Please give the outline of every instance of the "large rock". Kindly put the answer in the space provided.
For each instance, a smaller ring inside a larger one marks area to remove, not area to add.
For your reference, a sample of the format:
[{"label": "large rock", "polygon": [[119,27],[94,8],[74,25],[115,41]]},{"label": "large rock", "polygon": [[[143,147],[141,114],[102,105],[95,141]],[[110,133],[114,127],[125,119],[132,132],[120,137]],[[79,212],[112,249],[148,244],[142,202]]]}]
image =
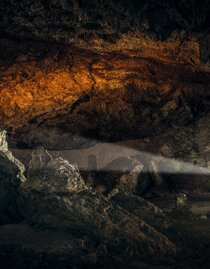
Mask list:
[{"label": "large rock", "polygon": [[109,192],[116,188],[125,193],[130,194],[134,194],[143,195],[153,190],[158,186],[162,184],[163,180],[159,172],[158,167],[155,160],[147,159],[147,154],[145,154],[143,161],[141,155],[137,155],[129,157],[121,157],[114,160],[100,170],[99,181],[105,185],[108,193]]},{"label": "large rock", "polygon": [[21,182],[25,181],[24,173],[25,169],[21,162],[16,159],[8,149],[8,145],[6,139],[6,131],[0,131],[0,224],[17,222],[22,219],[22,215],[21,215],[17,206],[17,203],[19,199],[19,189]]},{"label": "large rock", "polygon": [[29,183],[25,183],[40,189],[45,189],[58,192],[79,191],[84,188],[85,184],[84,181],[80,175],[79,170],[76,164],[71,164],[66,160],[62,159],[61,157],[54,159],[52,157],[44,147],[40,147],[32,152],[32,158],[29,164],[28,175]]},{"label": "large rock", "polygon": [[81,176],[79,172],[79,170],[76,164],[71,164],[66,160],[61,159],[63,158],[57,158],[55,159],[50,161],[47,166],[44,178],[44,182],[48,185],[48,189],[52,189],[52,191],[59,192],[80,192],[80,191],[85,189],[86,187],[84,181]]},{"label": "large rock", "polygon": [[108,193],[109,192],[111,191],[115,188],[117,188],[123,192],[131,193],[136,194],[138,191],[138,186],[139,178],[140,178],[143,171],[143,164],[137,160],[132,158],[133,157],[123,157],[116,159],[111,162],[100,170],[100,174],[99,179],[106,187]]},{"label": "large rock", "polygon": [[78,193],[72,192],[62,193],[48,193],[38,192],[32,189],[25,188],[22,190],[25,200],[26,210],[27,214],[25,216],[28,222],[46,228],[68,231],[68,233],[73,233],[74,235],[87,236],[106,245],[110,252],[117,254],[120,250],[120,255],[139,256],[143,257],[149,255],[162,255],[172,253],[175,249],[173,245],[168,239],[138,217],[124,210],[100,195],[93,194],[89,191],[85,191]]},{"label": "large rock", "polygon": [[111,200],[118,204],[118,205],[126,210],[131,213],[144,220],[145,222],[154,227],[158,230],[162,232],[167,230],[171,225],[170,221],[168,219],[162,210],[153,204],[138,196],[126,194],[121,192],[119,192],[111,198]]}]

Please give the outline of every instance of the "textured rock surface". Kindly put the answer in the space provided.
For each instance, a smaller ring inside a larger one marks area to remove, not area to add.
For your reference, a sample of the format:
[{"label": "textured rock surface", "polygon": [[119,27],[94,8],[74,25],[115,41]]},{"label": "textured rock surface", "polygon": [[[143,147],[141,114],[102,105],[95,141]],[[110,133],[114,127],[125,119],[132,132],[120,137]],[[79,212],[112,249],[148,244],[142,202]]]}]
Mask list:
[{"label": "textured rock surface", "polygon": [[[203,104],[209,97],[209,72],[199,62],[198,51],[195,57],[196,64],[189,63],[188,59],[179,59],[179,52],[178,45],[172,41],[162,47],[155,44],[148,44],[147,51],[145,44],[141,49],[141,44],[129,52],[112,52],[115,48],[102,52],[94,53],[89,50],[70,48],[50,48],[46,45],[37,44],[36,50],[48,50],[39,58],[35,57],[31,60],[20,62],[13,60],[9,63],[2,61],[2,67],[0,100],[1,108],[0,112],[1,124],[13,128],[11,144],[21,147],[36,147],[41,144],[50,149],[62,149],[77,148],[87,142],[75,139],[79,135],[108,140],[150,136],[160,133],[174,126],[185,125],[191,121],[195,112],[204,108]],[[3,40],[4,44],[3,48],[12,46],[18,49],[12,53],[15,59],[21,51],[27,50],[22,43],[13,43],[9,45],[7,40]],[[197,50],[196,43],[187,44],[189,50]],[[156,55],[155,49],[158,49],[160,55]],[[31,49],[33,55],[33,42]]]},{"label": "textured rock surface", "polygon": [[165,214],[164,214],[162,210],[151,203],[142,198],[138,196],[125,194],[121,192],[119,192],[119,193],[114,196],[113,196],[111,200],[118,204],[118,205],[126,210],[131,213],[141,218],[147,223],[155,228],[160,231],[164,231],[165,232],[170,226],[171,225]]},{"label": "textured rock surface", "polygon": [[199,4],[196,0],[168,1],[161,0],[139,1],[132,0],[126,1],[121,1],[106,0],[98,1],[92,0],[88,1],[84,0],[77,1],[71,0],[61,0],[43,1],[39,0],[35,3],[31,1],[22,0],[18,2],[12,0],[8,3],[2,3],[0,7],[0,11],[2,15],[0,23],[1,31],[7,34],[14,35],[18,32],[18,36],[23,36],[41,38],[45,40],[69,42],[75,42],[90,41],[96,39],[101,39],[104,41],[113,42],[122,35],[131,31],[137,34],[142,33],[164,39],[168,38],[172,32],[177,30],[181,31],[185,30],[193,32],[206,31],[210,28],[208,18],[210,11],[210,6],[208,1],[203,1]]},{"label": "textured rock surface", "polygon": [[22,189],[27,213],[26,218],[29,223],[36,224],[46,228],[52,228],[70,232],[76,235],[87,236],[106,245],[112,255],[116,255],[120,251],[120,256],[129,255],[138,257],[139,256],[143,257],[147,255],[162,255],[172,253],[175,251],[173,244],[164,236],[159,233],[139,218],[131,214],[119,207],[114,203],[110,202],[102,196],[94,194],[88,191],[84,191],[79,193],[72,192],[60,193],[54,193],[40,192],[28,187]]},{"label": "textured rock surface", "polygon": [[97,263],[99,268],[103,265],[110,265],[111,263],[106,252],[106,247],[100,244],[96,246],[96,249],[91,248],[90,245],[92,243],[90,239],[83,237],[79,238],[71,234],[57,231],[48,231],[39,229],[23,224],[13,225],[1,226],[0,231],[0,252],[1,266],[13,269],[26,269],[29,267],[35,269],[47,267],[63,269],[61,268],[69,268],[73,269],[78,268],[93,268]]},{"label": "textured rock surface", "polygon": [[11,1],[7,4],[3,3],[0,7],[2,15],[0,26],[2,33],[0,59],[1,80],[0,85],[0,115],[1,125],[14,130],[11,134],[11,143],[16,146],[24,148],[35,148],[40,145],[53,149],[67,149],[90,145],[85,139],[77,139],[79,135],[94,137],[106,140],[113,140],[156,135],[175,126],[185,125],[193,119],[196,113],[207,110],[209,105],[209,86],[210,82],[208,56],[209,3],[205,1],[198,7],[196,1],[151,1],[131,1],[114,3],[114,1],[46,1],[27,2],[22,0],[18,2]]},{"label": "textured rock surface", "polygon": [[71,164],[66,160],[61,159],[63,158],[58,158],[53,160],[52,160],[48,163],[45,174],[44,179],[44,180],[49,187],[50,188],[54,191],[59,192],[78,192],[85,189],[85,185],[84,181],[80,175],[79,170],[76,164]]},{"label": "textured rock surface", "polygon": [[11,223],[21,221],[22,217],[17,206],[19,198],[19,191],[20,183],[25,181],[24,173],[25,169],[21,162],[16,159],[9,150],[6,139],[6,131],[0,131],[0,224]]}]

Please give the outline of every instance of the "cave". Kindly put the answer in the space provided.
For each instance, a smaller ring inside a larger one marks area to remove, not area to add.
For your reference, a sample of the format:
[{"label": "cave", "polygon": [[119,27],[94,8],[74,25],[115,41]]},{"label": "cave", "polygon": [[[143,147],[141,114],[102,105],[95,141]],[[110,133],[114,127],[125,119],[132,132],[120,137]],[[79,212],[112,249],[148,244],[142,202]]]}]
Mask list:
[{"label": "cave", "polygon": [[87,0],[11,0],[0,1],[0,267],[11,269],[45,269],[130,268],[137,269],[208,268],[210,259],[210,94],[210,1],[179,0]]}]

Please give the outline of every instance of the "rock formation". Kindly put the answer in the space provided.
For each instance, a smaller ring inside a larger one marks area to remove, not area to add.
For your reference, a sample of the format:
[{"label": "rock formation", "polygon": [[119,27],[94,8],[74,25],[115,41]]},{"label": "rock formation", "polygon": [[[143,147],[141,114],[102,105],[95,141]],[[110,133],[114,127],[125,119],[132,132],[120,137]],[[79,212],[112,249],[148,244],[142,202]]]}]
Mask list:
[{"label": "rock formation", "polygon": [[71,165],[67,160],[60,158],[53,159],[51,155],[42,146],[32,152],[32,158],[29,164],[28,173],[28,180],[25,185],[35,185],[37,189],[45,189],[50,190],[56,192],[66,192],[71,191],[78,192],[85,189],[85,184],[81,176],[80,176],[78,168],[76,164]]},{"label": "rock formation", "polygon": [[[94,193],[87,188],[77,169],[76,165],[72,165],[61,158],[54,159],[42,148],[38,148],[32,154],[32,159],[30,163],[29,178],[26,182],[22,183],[20,191],[19,208],[25,219],[25,223],[32,225],[37,225],[45,229],[52,229],[59,231],[66,232],[74,237],[80,237],[87,245],[86,236],[90,240],[88,244],[96,244],[95,249],[101,244],[105,245],[109,255],[117,255],[120,257],[132,256],[144,258],[148,255],[158,255],[173,254],[175,251],[175,247],[161,232],[166,230],[167,219],[161,211],[161,210],[143,200],[142,198],[135,198],[135,196],[129,198],[130,204],[125,203],[128,196],[122,199],[117,199],[118,196],[113,196],[108,199],[99,193]],[[157,219],[155,226],[159,228],[158,223],[158,219],[162,221],[162,228],[158,231],[153,228],[152,220]],[[36,169],[39,176],[35,177]],[[134,211],[133,201],[136,206]]]},{"label": "rock formation", "polygon": [[[101,196],[99,196],[88,191],[80,193],[52,193],[48,194],[47,192],[41,193],[37,192],[33,192],[33,190],[24,189],[23,193],[25,200],[25,204],[27,208],[27,213],[26,218],[29,223],[36,224],[46,228],[52,228],[60,230],[64,230],[83,237],[85,235],[96,240],[104,243],[109,249],[112,246],[111,252],[117,253],[119,247],[122,251],[121,255],[138,255],[158,254],[162,255],[168,253],[172,253],[174,249],[173,245],[169,242],[167,238],[160,234],[139,218],[132,215],[118,207]],[[130,253],[122,249],[125,244],[130,251]]]},{"label": "rock formation", "polygon": [[47,167],[47,165],[52,159],[51,155],[42,147],[38,147],[37,149],[32,152],[32,158],[29,164],[28,170],[28,174],[27,176],[29,180],[43,179],[46,167]]},{"label": "rock formation", "polygon": [[6,139],[6,131],[0,131],[0,224],[10,223],[17,222],[23,219],[22,215],[21,215],[17,205],[19,198],[19,189],[21,182],[25,181],[24,173],[25,169],[21,162],[16,159],[8,149],[8,145]]}]

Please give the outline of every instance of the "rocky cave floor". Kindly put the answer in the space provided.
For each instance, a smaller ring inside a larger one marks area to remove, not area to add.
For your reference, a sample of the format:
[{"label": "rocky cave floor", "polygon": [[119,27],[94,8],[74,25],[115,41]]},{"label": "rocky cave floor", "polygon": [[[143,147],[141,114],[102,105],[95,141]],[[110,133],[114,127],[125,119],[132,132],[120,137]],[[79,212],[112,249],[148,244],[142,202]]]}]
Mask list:
[{"label": "rocky cave floor", "polygon": [[[123,141],[128,147],[118,152],[125,157],[117,157],[117,148],[106,148],[108,157],[101,166],[108,167],[108,172],[100,168],[97,172],[92,170],[87,166],[83,171],[79,171],[77,165],[72,164],[71,155],[77,162],[81,155],[86,159],[91,156],[96,156],[99,163],[97,148],[104,147],[104,143],[82,150],[73,150],[68,153],[64,152],[48,152],[42,147],[30,151],[13,149],[9,150],[6,140],[6,132],[2,131],[0,143],[1,186],[0,235],[0,252],[1,268],[108,268],[207,268],[210,262],[209,252],[210,246],[210,196],[208,185],[208,174],[192,176],[189,172],[185,173],[179,173],[180,168],[186,170],[185,163],[172,163],[173,168],[178,173],[174,175],[161,173],[161,161],[154,155],[146,162],[153,164],[152,169],[142,172],[142,164],[137,157],[129,157],[132,153],[131,146],[139,149],[146,144],[144,140]],[[204,149],[208,149],[208,126],[209,116],[200,120],[194,125],[182,128],[176,131],[177,138],[182,137],[179,141],[179,145],[183,150],[181,159],[189,160],[189,155],[194,163],[208,167],[208,155]],[[177,144],[173,145],[169,143],[174,140],[170,132],[158,138],[165,156],[175,156]],[[203,148],[197,155],[189,154],[189,142],[194,144],[199,133],[199,146]],[[190,128],[193,134],[190,141],[184,139]],[[149,143],[157,146],[156,138],[152,138]],[[174,182],[178,183],[177,188],[172,190],[169,186],[174,188]],[[23,165],[15,156],[25,163],[27,171]],[[58,158],[58,154],[63,155],[68,161],[62,158]],[[127,164],[128,171],[121,169]],[[141,188],[145,188],[144,192],[140,193]],[[171,186],[168,181],[173,181]],[[79,168],[83,165],[78,163]]]},{"label": "rocky cave floor", "polygon": [[173,256],[156,258],[152,255],[147,257],[143,260],[135,257],[123,257],[111,256],[108,254],[104,256],[94,252],[81,255],[82,240],[78,238],[73,240],[71,235],[67,232],[63,232],[46,229],[39,227],[30,226],[24,223],[3,225],[0,227],[1,268],[90,268],[107,268],[108,265],[111,268],[143,268],[147,269],[152,268],[207,268],[210,261],[209,253],[210,243],[210,219],[201,219],[189,216],[182,216],[179,211],[172,215],[168,214],[167,215],[174,226],[167,233],[168,238],[172,240],[177,245],[177,253]]}]

